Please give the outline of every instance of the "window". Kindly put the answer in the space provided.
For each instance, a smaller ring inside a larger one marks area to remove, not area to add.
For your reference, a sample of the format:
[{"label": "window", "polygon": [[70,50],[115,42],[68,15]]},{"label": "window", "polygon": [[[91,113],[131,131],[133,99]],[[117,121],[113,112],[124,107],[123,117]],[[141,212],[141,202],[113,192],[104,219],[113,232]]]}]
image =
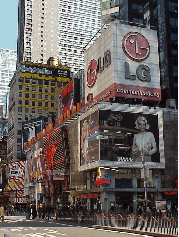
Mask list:
[{"label": "window", "polygon": [[18,112],[22,112],[22,107],[18,107]]},{"label": "window", "polygon": [[39,87],[39,92],[42,92],[42,87]]},{"label": "window", "polygon": [[29,101],[27,100],[25,100],[25,105],[29,105]]},{"label": "window", "polygon": [[29,111],[29,109],[27,108],[25,108],[25,113],[28,113]]},{"label": "window", "polygon": [[36,88],[34,87],[32,87],[32,91],[36,91]]},{"label": "window", "polygon": [[32,84],[36,84],[36,79],[32,79]]},{"label": "window", "polygon": [[32,108],[32,113],[35,113],[35,108]]},{"label": "window", "polygon": [[44,81],[44,85],[49,85],[49,81],[45,80]]},{"label": "window", "polygon": [[19,92],[19,97],[22,97],[22,92]]},{"label": "window", "polygon": [[32,106],[35,106],[35,101],[32,101]]},{"label": "window", "polygon": [[17,145],[17,151],[21,151],[21,145]]},{"label": "window", "polygon": [[26,86],[26,91],[29,91],[29,86]]},{"label": "window", "polygon": [[177,18],[170,18],[170,25],[174,27],[178,27],[178,22]]},{"label": "window", "polygon": [[48,107],[48,102],[45,102],[45,107]]},{"label": "window", "polygon": [[45,95],[45,100],[48,100],[48,95]]},{"label": "window", "polygon": [[45,88],[45,92],[47,93],[48,92],[48,88]]},{"label": "window", "polygon": [[38,104],[38,106],[42,106],[42,102],[39,101]]},{"label": "window", "polygon": [[51,103],[51,107],[54,107],[54,103]]},{"label": "window", "polygon": [[19,100],[19,104],[22,104],[22,100]]},{"label": "window", "polygon": [[51,93],[55,93],[55,89],[53,88],[51,88]]},{"label": "window", "polygon": [[36,94],[32,94],[32,98],[36,98]]},{"label": "window", "polygon": [[21,143],[21,138],[17,138],[17,143]]},{"label": "window", "polygon": [[43,80],[38,80],[38,84],[40,85],[43,85]]},{"label": "window", "polygon": [[30,79],[29,78],[25,78],[25,83],[30,83]]},{"label": "window", "polygon": [[21,135],[21,130],[18,130],[17,133],[17,135]]},{"label": "window", "polygon": [[22,85],[19,85],[19,90],[22,90]]},{"label": "window", "polygon": [[25,98],[29,98],[29,93],[25,93]]}]

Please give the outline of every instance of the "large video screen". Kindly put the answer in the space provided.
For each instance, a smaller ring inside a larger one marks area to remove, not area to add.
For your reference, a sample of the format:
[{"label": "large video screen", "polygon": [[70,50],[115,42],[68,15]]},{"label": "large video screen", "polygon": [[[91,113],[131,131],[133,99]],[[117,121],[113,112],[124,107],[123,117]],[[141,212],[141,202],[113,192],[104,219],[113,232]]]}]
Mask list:
[{"label": "large video screen", "polygon": [[126,112],[115,111],[107,110],[99,110],[99,120],[100,154],[100,160],[117,161],[122,163],[127,162],[132,164],[140,162],[160,162],[159,139],[158,118],[158,114],[146,114]]},{"label": "large video screen", "polygon": [[83,165],[91,163],[97,161],[99,161],[99,141],[97,138],[97,137],[99,130],[99,118],[98,111],[97,111],[86,117],[80,121],[80,132],[81,136],[80,137],[80,150],[81,156],[80,154],[81,160],[80,165]]}]

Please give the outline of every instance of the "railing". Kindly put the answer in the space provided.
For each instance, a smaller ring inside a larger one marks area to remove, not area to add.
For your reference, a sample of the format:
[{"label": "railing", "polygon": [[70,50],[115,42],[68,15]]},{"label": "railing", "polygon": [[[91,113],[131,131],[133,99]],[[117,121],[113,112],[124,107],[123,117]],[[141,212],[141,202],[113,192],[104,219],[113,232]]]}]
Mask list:
[{"label": "railing", "polygon": [[[165,215],[163,215],[160,217],[155,217],[152,215],[147,216],[149,217],[144,218],[140,215],[136,216],[128,214],[124,217],[120,214],[115,215],[109,214],[105,215],[104,213],[99,213],[101,214],[94,214],[93,221],[93,225],[102,226],[115,227],[127,229],[131,229],[141,231],[147,231],[153,233],[155,233],[168,234],[173,236],[178,235],[178,218],[177,216],[173,217],[171,216],[170,218]],[[86,216],[85,219],[87,218]]]}]

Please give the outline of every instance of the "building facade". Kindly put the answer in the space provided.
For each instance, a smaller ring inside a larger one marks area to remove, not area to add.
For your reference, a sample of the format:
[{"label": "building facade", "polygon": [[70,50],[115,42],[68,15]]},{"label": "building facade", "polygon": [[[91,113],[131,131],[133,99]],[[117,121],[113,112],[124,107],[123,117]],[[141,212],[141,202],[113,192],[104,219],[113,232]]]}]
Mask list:
[{"label": "building facade", "polygon": [[7,115],[8,99],[9,87],[9,83],[13,76],[16,69],[16,68],[17,50],[5,49],[0,49],[0,104],[4,105],[3,106],[3,116],[6,117]]},{"label": "building facade", "polygon": [[59,100],[59,96],[61,89],[67,85],[70,80],[70,71],[68,67],[60,67],[29,63],[19,63],[16,71],[10,83],[10,97],[9,116],[8,121],[9,125],[8,152],[8,160],[15,160],[21,158],[21,144],[22,126],[22,122],[34,119],[40,116],[46,117],[46,124],[50,123],[48,118],[53,115],[57,114]]},{"label": "building facade", "polygon": [[149,1],[147,0],[143,1],[135,0],[123,0],[121,1],[117,0],[112,1],[101,1],[102,21],[103,24],[111,21],[117,19],[123,24],[135,25],[141,27],[145,27],[157,30],[158,36],[158,46],[160,65],[160,74],[162,94],[162,99],[159,106],[166,107],[176,107],[178,99],[178,55],[177,47],[178,37],[178,1],[174,0],[164,0]]},{"label": "building facade", "polygon": [[19,2],[19,16],[18,39],[18,62],[23,61],[28,61],[42,63],[46,62],[49,57],[54,57],[59,59],[62,64],[66,64],[75,72],[78,70],[83,68],[84,62],[83,48],[99,30],[101,26],[101,20],[100,1],[96,0],[90,1],[84,1],[78,2],[74,0],[69,2],[65,0],[61,1],[58,0],[50,1],[45,0],[40,2],[36,0],[35,1],[23,0]]}]

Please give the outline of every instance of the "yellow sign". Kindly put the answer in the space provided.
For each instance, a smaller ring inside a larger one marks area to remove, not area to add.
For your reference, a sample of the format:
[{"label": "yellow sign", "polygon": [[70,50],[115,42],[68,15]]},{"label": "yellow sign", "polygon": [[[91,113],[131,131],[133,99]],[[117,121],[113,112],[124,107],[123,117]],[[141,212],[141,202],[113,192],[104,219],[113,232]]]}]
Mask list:
[{"label": "yellow sign", "polygon": [[76,197],[78,196],[78,191],[73,191],[73,196]]}]

